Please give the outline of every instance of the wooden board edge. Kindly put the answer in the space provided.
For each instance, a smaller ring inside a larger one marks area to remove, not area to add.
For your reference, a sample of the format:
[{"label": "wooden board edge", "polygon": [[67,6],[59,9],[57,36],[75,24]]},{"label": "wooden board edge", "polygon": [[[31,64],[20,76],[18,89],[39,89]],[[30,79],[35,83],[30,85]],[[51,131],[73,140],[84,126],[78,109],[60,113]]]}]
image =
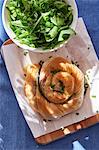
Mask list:
[{"label": "wooden board edge", "polygon": [[[38,144],[42,144],[44,145],[52,142],[59,139],[64,137],[69,134],[71,134],[82,129],[89,127],[99,122],[99,114],[96,115],[89,118],[74,124],[70,125],[58,130],[52,132],[39,137],[35,138],[35,140]],[[10,39],[6,40],[8,41],[5,41],[3,45],[8,45],[13,43],[14,42]]]},{"label": "wooden board edge", "polygon": [[4,45],[8,45],[13,43],[14,42],[10,39],[6,40],[3,44]]},{"label": "wooden board edge", "polygon": [[99,114],[96,115],[82,121],[76,123],[65,127],[61,129],[57,130],[42,136],[35,138],[35,141],[39,144],[43,144],[44,145],[52,142],[64,137],[69,134],[71,134],[82,129],[89,127],[97,123],[99,123]]}]

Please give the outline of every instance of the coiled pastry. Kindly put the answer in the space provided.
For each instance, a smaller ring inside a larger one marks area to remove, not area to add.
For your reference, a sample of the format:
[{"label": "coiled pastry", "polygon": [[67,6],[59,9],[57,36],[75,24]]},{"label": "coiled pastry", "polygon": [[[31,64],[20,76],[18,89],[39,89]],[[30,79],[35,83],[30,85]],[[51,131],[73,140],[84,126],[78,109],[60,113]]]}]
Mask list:
[{"label": "coiled pastry", "polygon": [[58,118],[74,111],[78,109],[81,105],[83,101],[84,89],[84,76],[80,69],[76,66],[72,64],[65,59],[61,57],[54,57],[56,58],[52,58],[47,61],[41,66],[39,64],[35,64],[27,66],[25,69],[26,76],[25,79],[25,83],[24,88],[25,94],[31,107],[37,112],[45,119],[50,120]]}]

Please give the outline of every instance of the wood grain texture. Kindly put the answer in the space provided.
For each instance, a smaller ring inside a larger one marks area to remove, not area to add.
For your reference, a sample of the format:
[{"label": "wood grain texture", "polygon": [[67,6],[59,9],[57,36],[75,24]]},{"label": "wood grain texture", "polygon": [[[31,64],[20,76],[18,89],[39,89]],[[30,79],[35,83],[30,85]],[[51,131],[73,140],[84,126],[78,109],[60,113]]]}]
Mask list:
[{"label": "wood grain texture", "polygon": [[[96,115],[87,119],[85,117],[85,120],[79,122],[65,127],[58,130],[45,135],[41,136],[37,138],[35,138],[36,142],[40,144],[46,144],[61,138],[69,134],[73,134],[72,133],[82,129],[86,128],[95,124],[99,122],[99,114]],[[12,40],[8,39],[10,40],[7,40],[4,44],[4,45],[8,45],[13,43]]]},{"label": "wood grain texture", "polygon": [[10,39],[6,40],[8,41],[5,41],[3,45],[8,45],[13,43],[14,42]]},{"label": "wood grain texture", "polygon": [[63,129],[58,130],[53,132],[39,137],[35,139],[37,143],[42,144],[46,144],[52,142],[65,136],[69,134],[71,134],[77,131],[91,126],[99,122],[99,114],[98,114],[94,116],[89,118],[82,121],[68,126],[63,128]]}]

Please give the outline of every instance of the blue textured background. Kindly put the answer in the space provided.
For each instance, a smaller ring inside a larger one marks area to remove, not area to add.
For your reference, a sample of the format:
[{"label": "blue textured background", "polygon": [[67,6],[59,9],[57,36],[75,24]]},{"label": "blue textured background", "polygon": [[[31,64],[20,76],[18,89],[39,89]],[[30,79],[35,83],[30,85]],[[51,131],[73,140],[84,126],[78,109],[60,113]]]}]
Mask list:
[{"label": "blue textured background", "polygon": [[[19,110],[18,104],[15,98],[9,79],[4,63],[0,54],[0,150],[42,150],[42,149],[46,150],[50,150],[50,149],[54,150],[58,149],[59,150],[99,150],[99,124],[97,124],[87,129],[82,130],[75,133],[71,135],[69,135],[62,139],[52,143],[45,146],[39,145],[36,144],[27,124],[26,123],[20,109]],[[96,50],[96,51],[99,58],[99,0],[77,0],[77,2],[79,10],[79,16],[82,16],[84,20]],[[0,0],[0,46],[8,37],[6,34],[2,25],[1,16],[1,12],[2,8],[3,0]]]}]

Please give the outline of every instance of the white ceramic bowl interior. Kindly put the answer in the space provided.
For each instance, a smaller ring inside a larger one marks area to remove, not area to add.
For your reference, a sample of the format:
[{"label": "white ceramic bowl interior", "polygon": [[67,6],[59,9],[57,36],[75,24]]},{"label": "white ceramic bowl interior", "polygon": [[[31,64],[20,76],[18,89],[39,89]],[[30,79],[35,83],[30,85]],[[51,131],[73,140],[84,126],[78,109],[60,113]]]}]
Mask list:
[{"label": "white ceramic bowl interior", "polygon": [[[41,48],[32,48],[24,44],[22,44],[17,40],[15,38],[15,34],[10,27],[9,22],[9,16],[8,11],[6,7],[6,6],[9,2],[11,0],[5,0],[3,5],[2,14],[2,18],[4,27],[8,35],[13,42],[17,45],[23,49],[29,50],[35,52],[39,52],[43,53],[56,50],[57,48],[61,47],[66,43],[67,43],[69,39],[66,41],[65,41],[60,45],[53,49],[49,50],[44,50]],[[73,21],[71,25],[71,28],[75,30],[77,22],[78,17],[78,13],[77,6],[75,0],[65,0],[68,4],[72,6],[73,12]]]}]

